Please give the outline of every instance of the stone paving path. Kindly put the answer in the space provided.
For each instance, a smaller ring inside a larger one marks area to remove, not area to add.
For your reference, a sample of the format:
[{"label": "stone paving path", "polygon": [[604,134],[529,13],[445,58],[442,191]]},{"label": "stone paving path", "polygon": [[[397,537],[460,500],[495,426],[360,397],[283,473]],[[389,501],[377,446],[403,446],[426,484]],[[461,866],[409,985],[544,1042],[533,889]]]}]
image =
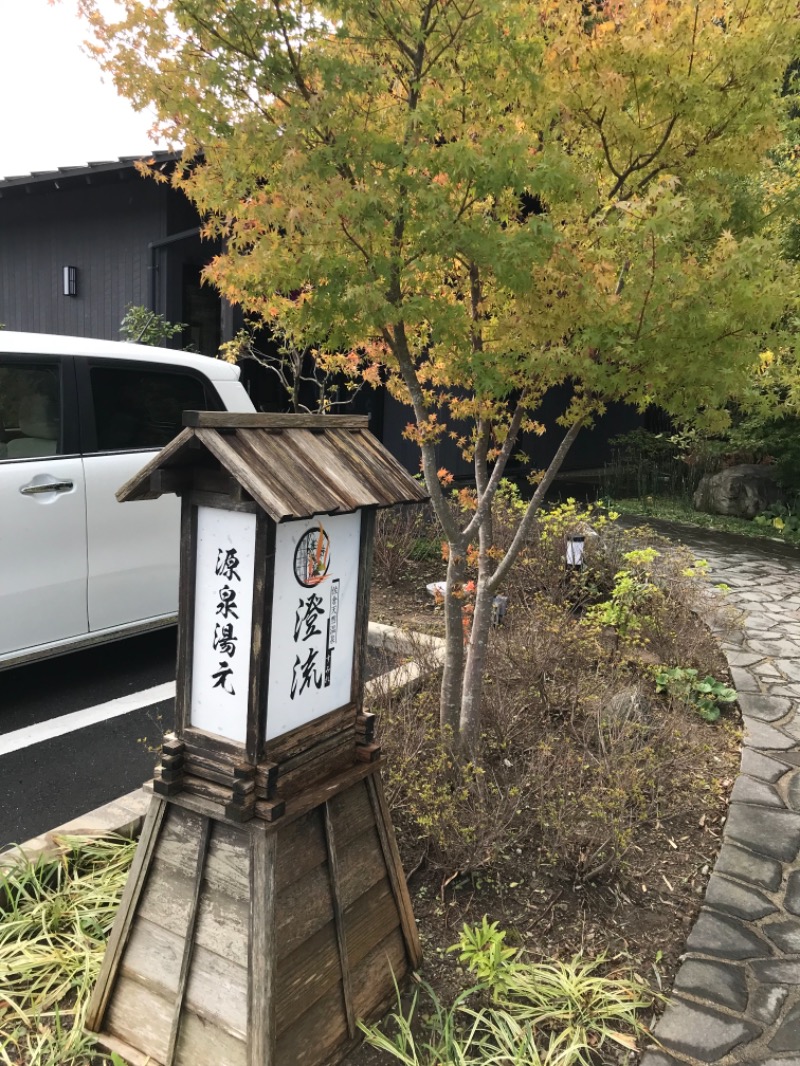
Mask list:
[{"label": "stone paving path", "polygon": [[662,1048],[645,1053],[641,1066],[713,1063],[722,1066],[745,1063],[755,1066],[800,1066],[800,553],[781,545],[714,535],[654,522],[653,526],[680,539],[709,562],[713,578],[730,586],[729,601],[744,612],[743,628],[724,644],[746,729],[741,769],[733,790],[721,850],[707,888],[704,904],[689,937],[670,1001],[654,1033]]}]

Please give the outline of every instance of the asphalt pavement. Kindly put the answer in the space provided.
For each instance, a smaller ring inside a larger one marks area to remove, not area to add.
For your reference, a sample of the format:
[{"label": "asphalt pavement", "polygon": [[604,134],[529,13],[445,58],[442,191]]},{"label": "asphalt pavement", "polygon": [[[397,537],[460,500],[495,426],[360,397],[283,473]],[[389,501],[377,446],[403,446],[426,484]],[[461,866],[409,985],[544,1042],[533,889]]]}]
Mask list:
[{"label": "asphalt pavement", "polygon": [[[175,629],[169,629],[0,673],[0,849],[28,839],[140,786],[151,777],[163,730],[172,727],[173,699],[162,699],[111,718],[105,706],[128,696],[136,705],[136,694],[167,685],[175,676]],[[86,726],[78,712],[90,712],[98,707],[100,720]],[[57,736],[47,735],[59,728],[67,730]]]}]

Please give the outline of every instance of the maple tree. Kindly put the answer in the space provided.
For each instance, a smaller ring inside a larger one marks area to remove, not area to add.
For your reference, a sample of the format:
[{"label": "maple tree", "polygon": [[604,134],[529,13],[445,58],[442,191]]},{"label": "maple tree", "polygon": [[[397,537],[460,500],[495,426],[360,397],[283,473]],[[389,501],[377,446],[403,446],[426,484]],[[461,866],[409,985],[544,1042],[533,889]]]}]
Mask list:
[{"label": "maple tree", "polygon": [[[447,659],[442,680],[441,719],[468,751],[479,732],[481,694],[492,602],[530,531],[542,499],[578,432],[612,401],[661,406],[681,424],[722,425],[726,401],[744,387],[760,351],[780,332],[797,290],[796,265],[780,256],[759,174],[765,154],[782,136],[781,81],[798,45],[795,5],[777,0],[614,0],[602,4],[547,0],[119,0],[118,16],[104,19],[94,0],[81,0],[100,61],[129,100],[157,108],[161,134],[185,149],[172,180],[204,213],[207,234],[224,238],[225,251],[205,271],[221,293],[320,361],[347,359],[412,407],[424,475],[447,545]],[[559,433],[553,461],[540,477],[508,551],[497,553],[492,538],[492,501],[522,433]],[[455,419],[471,428],[459,441],[474,466],[475,493],[466,515],[449,506],[446,479],[437,468],[436,444]],[[561,384],[569,398],[555,426],[539,425],[542,396]],[[468,555],[478,564],[473,611],[465,626],[463,589]]]}]

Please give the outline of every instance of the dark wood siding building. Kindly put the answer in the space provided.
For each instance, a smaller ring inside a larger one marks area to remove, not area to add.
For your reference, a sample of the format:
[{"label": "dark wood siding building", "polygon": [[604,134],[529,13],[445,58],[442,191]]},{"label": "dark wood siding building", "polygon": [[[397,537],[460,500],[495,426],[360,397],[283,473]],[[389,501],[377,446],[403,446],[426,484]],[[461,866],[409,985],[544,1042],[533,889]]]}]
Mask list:
[{"label": "dark wood siding building", "polygon": [[[201,270],[219,250],[218,245],[200,238],[201,220],[191,202],[168,184],[142,178],[135,165],[138,157],[126,157],[119,160],[0,179],[0,321],[7,329],[118,340],[121,321],[129,305],[144,306],[187,328],[169,344],[214,356],[221,342],[230,339],[242,324],[241,314],[200,281]],[[353,404],[354,411],[370,414],[372,431],[413,474],[419,469],[419,451],[402,434],[413,417],[412,409],[395,401],[382,389],[364,388]],[[599,468],[608,454],[608,438],[634,427],[640,421],[631,409],[616,405],[594,430],[581,433],[566,463],[567,469]],[[252,363],[243,365],[243,380],[259,410],[285,411],[285,400],[273,375]],[[523,442],[536,467],[545,466],[558,443],[556,433]],[[466,478],[471,473],[454,444],[445,438],[440,447],[440,465]],[[175,158],[163,151],[147,158],[167,172]],[[64,294],[64,268],[74,267],[74,295]],[[553,395],[545,405],[557,414],[557,396]]]},{"label": "dark wood siding building", "polygon": [[[206,354],[214,355],[222,337],[222,306],[216,292],[199,284],[200,269],[217,249],[199,238],[199,219],[191,204],[171,187],[141,178],[131,159],[0,180],[0,320],[8,329],[118,340],[121,320],[128,305],[148,306],[172,320],[188,322],[187,336],[181,340]],[[75,268],[75,292],[70,296],[64,292],[64,267]],[[170,166],[172,158],[163,153],[163,166]]]}]

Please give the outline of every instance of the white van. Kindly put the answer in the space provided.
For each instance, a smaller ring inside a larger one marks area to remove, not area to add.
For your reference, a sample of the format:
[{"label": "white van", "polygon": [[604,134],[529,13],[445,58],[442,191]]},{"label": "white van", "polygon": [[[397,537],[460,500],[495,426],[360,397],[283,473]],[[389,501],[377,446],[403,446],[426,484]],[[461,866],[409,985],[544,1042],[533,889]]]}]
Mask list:
[{"label": "white van", "polygon": [[179,501],[173,496],[136,504],[118,504],[114,492],[181,430],[182,412],[188,408],[250,412],[255,409],[239,380],[239,369],[216,359],[140,345],[0,330],[0,669],[176,622],[179,536]]}]

